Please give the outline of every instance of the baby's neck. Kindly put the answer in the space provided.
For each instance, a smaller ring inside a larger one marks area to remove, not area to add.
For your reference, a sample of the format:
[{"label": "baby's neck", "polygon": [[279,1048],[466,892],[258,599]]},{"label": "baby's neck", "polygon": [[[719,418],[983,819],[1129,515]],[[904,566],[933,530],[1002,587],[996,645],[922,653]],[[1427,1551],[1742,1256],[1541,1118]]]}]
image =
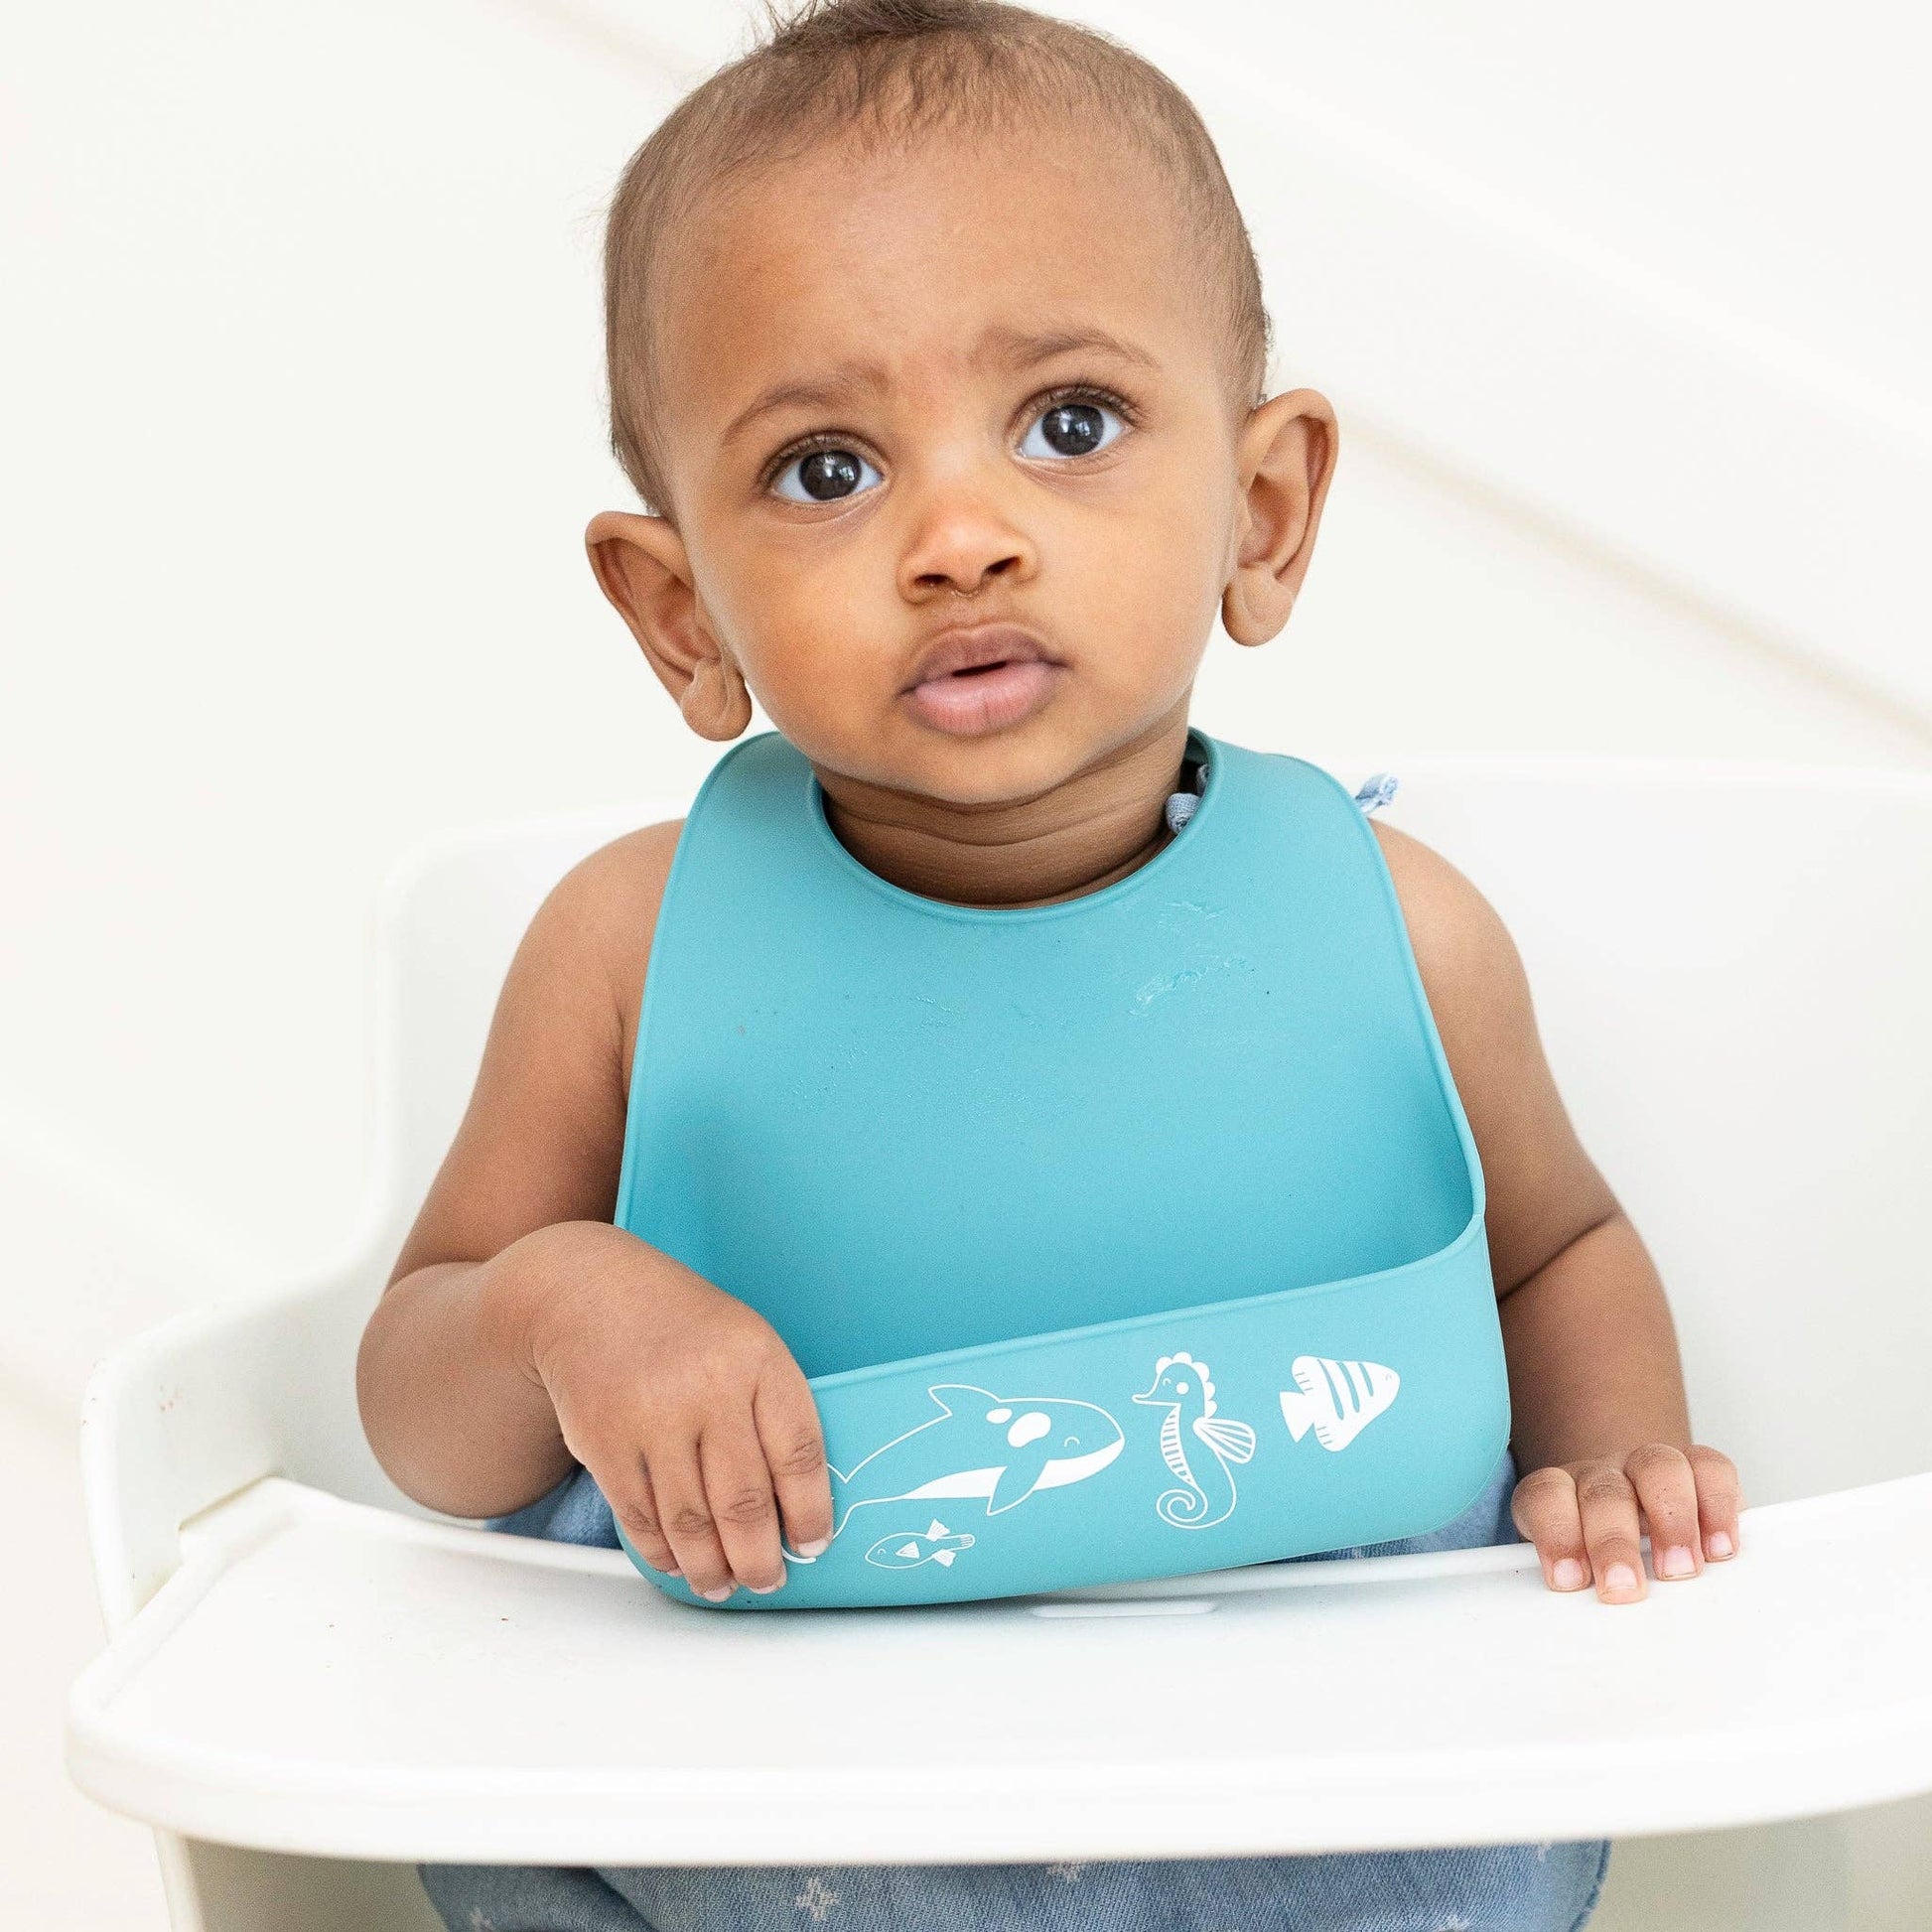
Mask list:
[{"label": "baby's neck", "polygon": [[1054,903],[1100,890],[1148,863],[1169,841],[1165,801],[1178,785],[1187,730],[1185,703],[1147,734],[1112,753],[1044,795],[1013,803],[966,806],[867,783],[816,766],[830,822],[841,843],[868,869],[909,893],[958,903],[1010,907]]}]

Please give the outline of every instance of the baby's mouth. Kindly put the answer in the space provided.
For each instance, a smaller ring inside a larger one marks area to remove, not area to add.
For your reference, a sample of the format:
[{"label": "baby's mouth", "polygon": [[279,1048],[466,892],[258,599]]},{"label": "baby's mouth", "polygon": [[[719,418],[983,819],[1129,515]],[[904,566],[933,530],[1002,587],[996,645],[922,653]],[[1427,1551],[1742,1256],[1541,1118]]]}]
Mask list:
[{"label": "baby's mouth", "polygon": [[950,629],[933,638],[916,659],[905,691],[954,676],[981,676],[1031,662],[1052,662],[1042,642],[1018,624],[994,621]]},{"label": "baby's mouth", "polygon": [[1048,700],[1064,676],[1066,667],[1049,657],[1042,642],[1016,624],[993,622],[950,630],[933,639],[915,662],[911,681],[901,690],[901,700],[922,723],[953,736],[978,736],[1013,726],[1032,716]]},{"label": "baby's mouth", "polygon": [[1050,697],[1065,674],[1063,666],[1038,658],[999,660],[927,677],[902,694],[902,701],[922,723],[953,736],[978,736],[1011,727],[1034,715]]}]

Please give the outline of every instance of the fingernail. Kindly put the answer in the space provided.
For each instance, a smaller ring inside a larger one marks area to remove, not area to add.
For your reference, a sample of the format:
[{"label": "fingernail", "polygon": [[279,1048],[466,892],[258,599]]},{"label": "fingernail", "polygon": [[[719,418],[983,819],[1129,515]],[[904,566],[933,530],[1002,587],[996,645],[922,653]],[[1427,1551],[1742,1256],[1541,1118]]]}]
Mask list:
[{"label": "fingernail", "polygon": [[1613,1563],[1605,1573],[1603,1580],[1605,1588],[1611,1592],[1634,1590],[1638,1586],[1638,1578],[1630,1566],[1624,1563]]},{"label": "fingernail", "polygon": [[1580,1561],[1572,1557],[1565,1557],[1557,1562],[1553,1570],[1553,1581],[1558,1589],[1571,1590],[1582,1587],[1586,1580],[1585,1568]]},{"label": "fingernail", "polygon": [[1711,1559],[1720,1560],[1729,1557],[1733,1551],[1732,1540],[1726,1532],[1720,1530],[1711,1534],[1706,1541],[1707,1554]]},{"label": "fingernail", "polygon": [[1685,1546],[1669,1546],[1657,1561],[1659,1575],[1666,1578],[1680,1578],[1695,1575],[1696,1565],[1692,1552]]},{"label": "fingernail", "polygon": [[706,1600],[714,1602],[722,1602],[728,1599],[733,1592],[731,1586],[722,1586],[714,1589],[704,1590],[699,1592]]},{"label": "fingernail", "polygon": [[820,1538],[798,1546],[798,1555],[808,1558],[815,1558],[829,1548],[830,1538]]},{"label": "fingernail", "polygon": [[750,1587],[755,1594],[770,1594],[782,1587],[782,1580],[778,1583],[761,1587]]}]

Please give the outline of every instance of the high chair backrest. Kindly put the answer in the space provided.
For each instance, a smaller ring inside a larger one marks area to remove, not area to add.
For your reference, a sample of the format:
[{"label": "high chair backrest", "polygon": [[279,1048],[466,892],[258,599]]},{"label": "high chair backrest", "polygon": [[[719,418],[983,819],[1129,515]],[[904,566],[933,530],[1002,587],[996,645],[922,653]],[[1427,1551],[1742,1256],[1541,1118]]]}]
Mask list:
[{"label": "high chair backrest", "polygon": [[680,815],[687,799],[662,799],[454,835],[418,847],[396,864],[377,895],[371,944],[373,1130],[368,1188],[357,1220],[336,1253],[252,1301],[197,1311],[147,1333],[100,1368],[83,1403],[82,1450],[96,1581],[110,1633],[123,1625],[177,1566],[181,1524],[263,1474],[281,1473],[346,1497],[427,1515],[390,1482],[367,1448],[357,1413],[352,1372],[359,1336],[466,1107],[500,984],[519,938],[546,893],[579,859],[623,831]]},{"label": "high chair backrest", "polygon": [[1548,1055],[1580,1135],[1655,1258],[1675,1311],[1696,1436],[1732,1453],[1752,1504],[1835,1490],[1932,1467],[1932,1416],[1917,1389],[1932,1340],[1923,1203],[1932,1151],[1932,774],[1642,759],[1499,760],[1453,767],[1412,762],[1394,816],[1475,880],[1512,930],[1526,963]]},{"label": "high chair backrest", "polygon": [[636,805],[480,830],[426,845],[398,864],[385,882],[376,916],[377,1030],[374,1063],[381,1086],[374,1112],[387,1145],[378,1147],[371,1171],[385,1195],[382,1236],[399,1248],[462,1119],[505,970],[531,917],[557,880],[588,853],[633,828],[681,816],[688,799],[660,799]]},{"label": "high chair backrest", "polygon": [[[1932,1158],[1932,1040],[1923,992],[1932,975],[1932,776],[1672,762],[1391,759],[1402,789],[1384,817],[1441,850],[1494,902],[1524,954],[1547,1050],[1581,1135],[1657,1259],[1677,1315],[1697,1432],[1737,1458],[1752,1503],[1822,1491],[1932,1466],[1932,1426],[1916,1385],[1932,1339],[1920,1203]],[[365,1211],[336,1256],[251,1304],[195,1314],[150,1333],[104,1366],[88,1391],[83,1442],[97,1573],[109,1627],[118,1628],[175,1568],[182,1521],[262,1475],[279,1472],[352,1498],[411,1510],[369,1455],[356,1416],[352,1370],[358,1335],[465,1107],[503,971],[536,903],[576,859],[624,830],[680,813],[681,799],[476,834],[413,854],[385,886],[375,926],[377,1138]],[[1367,760],[1319,758],[1352,788],[1372,767]]]}]

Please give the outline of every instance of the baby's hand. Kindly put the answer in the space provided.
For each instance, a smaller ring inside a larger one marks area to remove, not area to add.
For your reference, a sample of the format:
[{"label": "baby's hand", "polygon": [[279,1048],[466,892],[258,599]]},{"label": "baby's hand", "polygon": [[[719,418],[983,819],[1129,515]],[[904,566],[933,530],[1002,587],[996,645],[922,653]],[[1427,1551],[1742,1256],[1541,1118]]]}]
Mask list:
[{"label": "baby's hand", "polygon": [[1618,1457],[1598,1457],[1534,1469],[1519,1481],[1512,1496],[1512,1516],[1519,1532],[1536,1546],[1551,1589],[1579,1590],[1595,1578],[1598,1596],[1605,1602],[1637,1601],[1647,1592],[1638,1537],[1645,1528],[1651,1536],[1653,1569],[1659,1581],[1688,1579],[1700,1574],[1705,1560],[1726,1561],[1738,1551],[1740,1494],[1737,1473],[1730,1459],[1714,1449],[1651,1443]]},{"label": "baby's hand", "polygon": [[615,1249],[607,1242],[581,1250],[569,1284],[550,1293],[531,1326],[530,1357],[553,1403],[565,1443],[592,1473],[639,1555],[655,1570],[682,1578],[700,1595],[722,1602],[738,1585],[768,1594],[787,1578],[780,1535],[802,1556],[816,1555],[830,1538],[832,1506],[820,1422],[805,1376],[774,1330],[758,1312],[650,1245],[625,1236]]}]

